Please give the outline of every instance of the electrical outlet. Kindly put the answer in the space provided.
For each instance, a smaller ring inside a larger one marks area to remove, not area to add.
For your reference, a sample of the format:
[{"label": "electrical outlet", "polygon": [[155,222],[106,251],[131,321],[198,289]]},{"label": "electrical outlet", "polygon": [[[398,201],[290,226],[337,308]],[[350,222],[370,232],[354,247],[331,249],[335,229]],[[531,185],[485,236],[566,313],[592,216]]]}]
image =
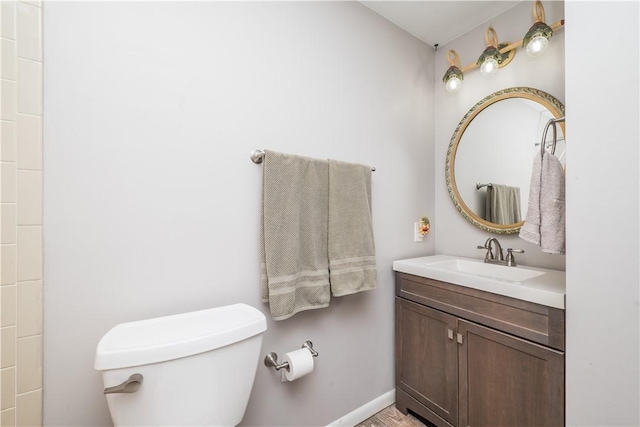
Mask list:
[{"label": "electrical outlet", "polygon": [[415,222],[414,225],[414,242],[422,242],[424,239],[424,235],[423,237],[420,233],[420,224],[419,222]]}]

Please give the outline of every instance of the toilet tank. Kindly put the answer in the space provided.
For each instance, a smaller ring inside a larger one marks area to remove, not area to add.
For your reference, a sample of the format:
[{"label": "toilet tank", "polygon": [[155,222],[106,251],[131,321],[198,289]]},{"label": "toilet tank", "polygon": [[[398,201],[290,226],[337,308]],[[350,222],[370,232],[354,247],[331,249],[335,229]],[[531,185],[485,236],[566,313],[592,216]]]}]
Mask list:
[{"label": "toilet tank", "polygon": [[117,325],[103,336],[97,347],[94,368],[102,371],[105,388],[120,384],[134,374],[141,374],[144,378],[137,392],[106,394],[109,409],[115,426],[206,425],[237,425],[242,419],[248,402],[261,352],[262,334],[266,329],[266,317],[258,310],[244,303]]}]

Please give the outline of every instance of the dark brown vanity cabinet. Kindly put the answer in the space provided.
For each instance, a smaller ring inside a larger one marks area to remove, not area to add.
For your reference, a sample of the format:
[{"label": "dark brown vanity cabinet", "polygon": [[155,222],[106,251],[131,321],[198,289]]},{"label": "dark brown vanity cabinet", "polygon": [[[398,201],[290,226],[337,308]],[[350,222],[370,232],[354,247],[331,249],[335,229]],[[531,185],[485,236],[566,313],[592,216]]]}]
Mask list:
[{"label": "dark brown vanity cabinet", "polygon": [[557,309],[447,283],[396,272],[396,407],[404,413],[411,410],[438,426],[564,426],[564,310]]}]

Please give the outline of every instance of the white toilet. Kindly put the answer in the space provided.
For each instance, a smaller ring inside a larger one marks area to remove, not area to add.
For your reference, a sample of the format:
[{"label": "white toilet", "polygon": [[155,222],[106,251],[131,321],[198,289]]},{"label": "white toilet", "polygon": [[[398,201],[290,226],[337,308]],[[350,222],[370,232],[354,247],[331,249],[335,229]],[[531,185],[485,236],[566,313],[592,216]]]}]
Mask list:
[{"label": "white toilet", "polygon": [[102,371],[106,397],[114,426],[159,426],[163,425],[182,426],[236,426],[242,419],[249,399],[261,352],[262,334],[266,329],[266,318],[259,310],[245,304],[235,304],[211,309],[117,325],[103,336],[97,347],[94,369]]}]

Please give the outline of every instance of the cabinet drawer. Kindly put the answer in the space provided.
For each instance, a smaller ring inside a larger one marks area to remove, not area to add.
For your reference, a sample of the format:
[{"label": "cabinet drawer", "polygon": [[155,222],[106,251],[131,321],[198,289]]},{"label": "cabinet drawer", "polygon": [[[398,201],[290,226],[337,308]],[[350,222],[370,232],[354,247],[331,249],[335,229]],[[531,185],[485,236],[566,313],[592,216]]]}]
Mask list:
[{"label": "cabinet drawer", "polygon": [[401,297],[456,316],[541,344],[564,351],[565,318],[563,310],[520,300],[466,287],[403,273],[396,272],[396,295]]}]

